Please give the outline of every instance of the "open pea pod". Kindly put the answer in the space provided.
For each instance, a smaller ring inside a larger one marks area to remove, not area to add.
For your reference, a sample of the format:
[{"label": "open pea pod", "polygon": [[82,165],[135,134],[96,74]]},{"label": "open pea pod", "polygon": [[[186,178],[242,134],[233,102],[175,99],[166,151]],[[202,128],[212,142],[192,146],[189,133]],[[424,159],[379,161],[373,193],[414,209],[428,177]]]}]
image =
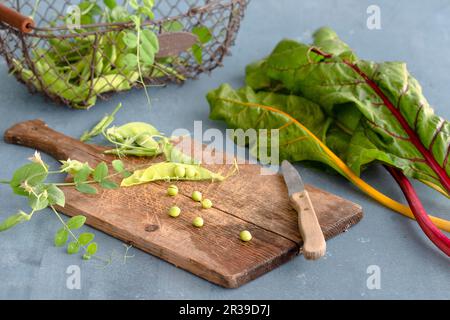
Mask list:
[{"label": "open pea pod", "polygon": [[155,181],[170,181],[174,180],[195,181],[209,180],[214,181],[222,181],[226,178],[220,174],[211,171],[203,167],[196,165],[181,164],[169,162],[162,162],[153,165],[145,169],[136,171],[129,177],[123,180],[121,184],[122,187],[128,187],[147,183]]}]

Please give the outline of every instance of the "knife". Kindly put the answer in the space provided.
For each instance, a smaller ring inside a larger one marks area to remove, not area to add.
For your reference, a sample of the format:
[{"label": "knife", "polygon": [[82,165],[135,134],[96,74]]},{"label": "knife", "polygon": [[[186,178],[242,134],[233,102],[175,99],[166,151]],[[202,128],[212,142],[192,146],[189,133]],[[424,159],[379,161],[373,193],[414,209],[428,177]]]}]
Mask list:
[{"label": "knife", "polygon": [[306,259],[311,260],[317,260],[326,254],[326,242],[308,193],[304,186],[302,179],[299,173],[291,163],[286,160],[282,162],[281,171],[288,189],[291,204],[298,213],[298,224],[300,233],[304,243],[303,246],[303,253]]}]

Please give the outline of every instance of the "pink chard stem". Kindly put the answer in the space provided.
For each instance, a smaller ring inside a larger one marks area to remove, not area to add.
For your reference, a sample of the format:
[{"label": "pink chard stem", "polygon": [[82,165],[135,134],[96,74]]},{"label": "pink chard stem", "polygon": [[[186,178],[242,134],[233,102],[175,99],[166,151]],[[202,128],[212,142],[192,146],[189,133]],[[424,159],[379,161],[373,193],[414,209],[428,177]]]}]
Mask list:
[{"label": "pink chard stem", "polygon": [[[344,60],[343,62],[348,66],[354,70],[357,74],[363,78],[366,84],[370,86],[385,105],[395,117],[407,134],[411,143],[412,143],[423,156],[425,161],[432,169],[435,172],[446,191],[450,194],[450,178],[446,172],[444,167],[439,164],[433,155],[431,151],[424,146],[417,134],[409,125],[407,121],[401,113],[399,109],[392,103],[377,84],[355,64]],[[332,54],[325,53],[314,47],[311,51],[327,59],[332,58]]]},{"label": "pink chard stem", "polygon": [[443,234],[433,223],[430,219],[423,206],[415,190],[412,185],[408,179],[401,170],[393,167],[385,166],[397,182],[404,194],[417,221],[419,225],[424,232],[431,241],[443,252],[450,257],[450,239]]}]

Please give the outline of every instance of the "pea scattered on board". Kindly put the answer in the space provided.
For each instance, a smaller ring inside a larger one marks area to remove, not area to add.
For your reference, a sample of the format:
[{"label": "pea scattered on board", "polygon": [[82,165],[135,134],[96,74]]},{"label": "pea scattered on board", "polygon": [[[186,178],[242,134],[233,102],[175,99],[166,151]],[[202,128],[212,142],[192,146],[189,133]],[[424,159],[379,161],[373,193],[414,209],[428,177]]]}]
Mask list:
[{"label": "pea scattered on board", "polygon": [[199,217],[195,217],[197,218],[194,218],[193,222],[192,222],[194,227],[199,228],[203,227],[204,223],[204,222],[203,218]]},{"label": "pea scattered on board", "polygon": [[240,239],[245,242],[248,242],[252,240],[252,236],[250,232],[246,230],[240,232]]},{"label": "pea scattered on board", "polygon": [[172,218],[177,218],[181,213],[181,209],[179,207],[175,206],[174,206],[169,209],[169,216],[174,217]]},{"label": "pea scattered on board", "polygon": [[202,193],[198,191],[194,191],[192,194],[192,199],[197,202],[203,201],[202,200]]},{"label": "pea scattered on board", "polygon": [[177,186],[175,185],[170,185],[167,190],[167,194],[170,196],[174,197],[174,196],[178,195],[179,190]]},{"label": "pea scattered on board", "polygon": [[203,208],[205,209],[209,209],[212,208],[213,204],[211,200],[209,199],[203,199],[201,203]]}]

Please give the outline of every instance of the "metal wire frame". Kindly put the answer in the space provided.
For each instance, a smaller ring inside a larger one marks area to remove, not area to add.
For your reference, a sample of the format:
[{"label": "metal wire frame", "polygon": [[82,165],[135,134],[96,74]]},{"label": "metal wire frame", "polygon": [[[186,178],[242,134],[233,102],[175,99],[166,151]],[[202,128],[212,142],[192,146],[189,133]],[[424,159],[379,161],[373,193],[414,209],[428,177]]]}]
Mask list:
[{"label": "metal wire frame", "polygon": [[[105,43],[113,44],[119,31],[135,29],[133,22],[113,23],[93,23],[83,25],[83,32],[75,32],[67,25],[51,25],[56,19],[64,15],[69,5],[73,5],[74,1],[64,0],[43,0],[39,1],[15,0],[6,0],[6,5],[15,9],[24,15],[33,15],[37,24],[31,33],[23,33],[5,24],[0,22],[0,54],[4,56],[10,70],[18,80],[24,83],[32,93],[40,92],[55,102],[78,108],[89,108],[92,104],[92,99],[96,97],[105,99],[115,92],[142,85],[139,81],[132,79],[126,70],[117,68],[115,77],[108,76],[107,72],[96,72],[97,59],[102,59],[107,63],[113,64],[102,49]],[[234,43],[244,12],[249,0],[161,0],[156,2],[155,9],[156,19],[152,21],[144,21],[142,28],[151,28],[159,33],[163,32],[163,25],[169,22],[181,22],[185,31],[191,32],[195,26],[207,26],[212,34],[212,40],[202,46],[202,62],[198,63],[191,50],[169,61],[169,66],[175,70],[177,75],[181,75],[186,78],[194,78],[204,72],[209,72],[222,65],[223,58],[230,53],[230,48]],[[59,62],[59,67],[67,67],[70,73],[74,67],[70,60],[81,56],[85,57],[85,48],[75,47],[70,51],[62,53],[55,52],[50,43],[54,41],[71,41],[75,39],[85,41],[93,55],[89,59],[89,73],[84,94],[79,93],[78,87],[57,88],[61,81],[68,82],[52,68],[51,61],[45,61],[46,53],[51,52]],[[172,82],[180,82],[179,77],[172,74],[162,74],[151,67],[143,77],[146,84],[166,85]],[[17,70],[17,61],[28,71],[27,76]],[[55,78],[51,84],[48,80],[50,76]]]}]

